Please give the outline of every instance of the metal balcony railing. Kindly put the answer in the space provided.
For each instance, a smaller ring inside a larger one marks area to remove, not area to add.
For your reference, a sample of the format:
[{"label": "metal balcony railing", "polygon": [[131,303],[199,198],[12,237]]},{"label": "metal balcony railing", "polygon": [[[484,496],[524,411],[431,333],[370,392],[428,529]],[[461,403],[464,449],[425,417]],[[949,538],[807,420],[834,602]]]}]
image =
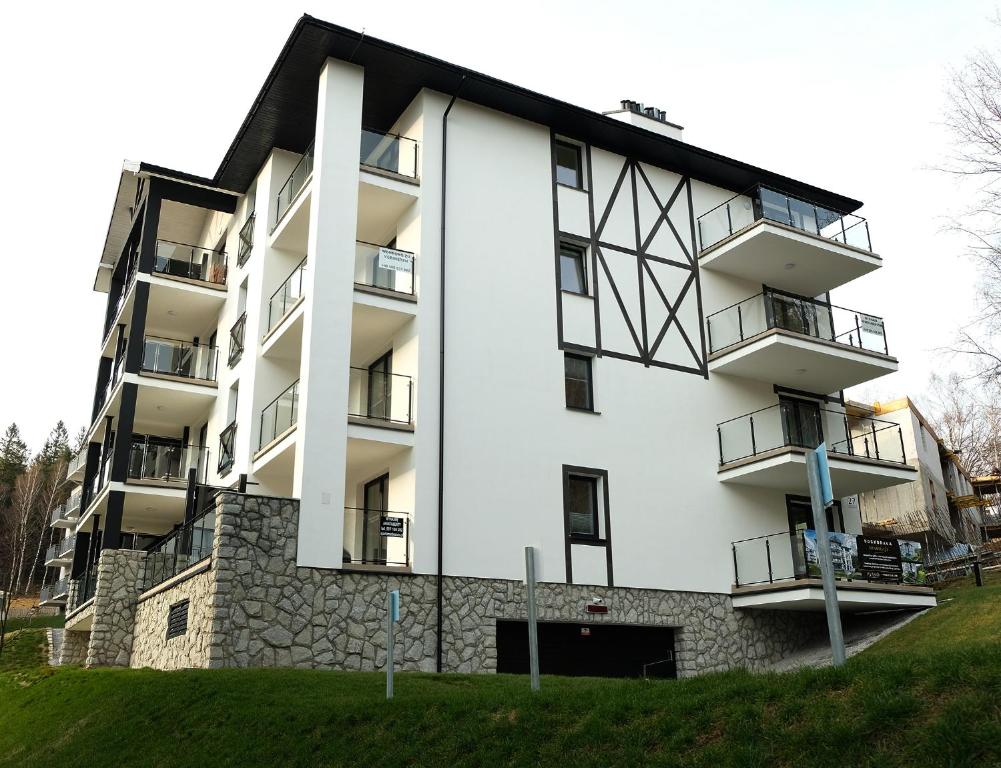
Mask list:
[{"label": "metal balcony railing", "polygon": [[269,301],[268,312],[268,331],[272,330],[284,317],[287,313],[299,300],[303,294],[303,277],[308,259],[303,259],[292,272],[272,295]]},{"label": "metal balcony railing", "polygon": [[901,428],[893,422],[821,408],[810,402],[797,400],[783,400],[778,404],[717,424],[719,460],[721,466],[743,459],[748,459],[770,451],[786,447],[814,448],[826,441],[828,454],[861,457],[902,464],[907,462]]},{"label": "metal balcony railing", "polygon": [[154,273],[177,277],[225,286],[227,274],[227,256],[225,252],[193,245],[157,239],[153,269]]},{"label": "metal balcony railing", "polygon": [[414,253],[360,241],[356,244],[355,273],[354,281],[356,285],[373,287],[408,295],[414,295]]},{"label": "metal balcony railing", "polygon": [[204,381],[216,381],[218,352],[216,347],[184,341],[152,336],[145,336],[141,369],[144,372],[161,374]]},{"label": "metal balcony railing", "polygon": [[245,339],[247,316],[246,312],[243,312],[230,329],[229,339],[228,362],[228,366],[231,368],[237,364],[242,357],[245,346]]},{"label": "metal balcony railing", "polygon": [[889,354],[882,318],[833,305],[826,302],[766,287],[763,292],[709,315],[706,320],[710,354],[718,352],[772,329],[780,329],[864,350]]},{"label": "metal balcony railing", "polygon": [[278,192],[276,200],[276,210],[275,227],[281,221],[295,199],[311,177],[313,169],[314,153],[314,145],[312,141],[291,173]]},{"label": "metal balcony railing", "polygon": [[349,378],[349,416],[380,420],[400,424],[411,424],[413,404],[413,379],[409,376],[362,368],[351,367]]},{"label": "metal balcony railing", "polygon": [[361,165],[386,171],[415,179],[418,177],[418,144],[416,140],[394,134],[368,129],[362,129],[361,136],[360,159]]},{"label": "metal balcony railing", "polygon": [[211,507],[162,538],[147,551],[144,561],[142,589],[146,591],[211,556],[213,545],[215,522],[215,510]]},{"label": "metal balcony railing", "polygon": [[410,566],[410,537],[411,513],[350,507],[345,507],[345,522],[343,562],[347,564],[379,565],[401,567]]},{"label": "metal balcony railing", "polygon": [[853,214],[839,212],[758,184],[746,192],[735,196],[700,216],[697,221],[700,243],[700,253],[760,220],[774,221],[825,238],[867,251],[872,251],[868,222],[863,218]]},{"label": "metal balcony railing", "polygon": [[71,475],[85,467],[88,453],[88,446],[85,444],[71,459],[67,468],[67,474]]},{"label": "metal balcony railing", "polygon": [[[162,482],[178,483],[187,481],[188,467],[204,468],[207,464],[207,448],[203,446],[183,444],[180,440],[174,440],[145,435],[133,435],[129,453],[128,478],[135,480],[154,480]],[[204,477],[198,477],[199,482],[204,482]]]},{"label": "metal balcony railing", "polygon": [[297,423],[298,409],[298,381],[296,381],[266,406],[262,410],[260,418],[260,432],[258,450],[264,448]]},{"label": "metal balcony railing", "polygon": [[39,602],[42,603],[57,601],[66,596],[68,589],[68,581],[65,577],[51,584],[43,586],[40,591]]},{"label": "metal balcony railing", "polygon": [[251,213],[239,232],[238,237],[239,242],[237,256],[237,262],[238,266],[243,266],[249,258],[252,252],[254,240],[254,226],[256,218],[256,213]]}]

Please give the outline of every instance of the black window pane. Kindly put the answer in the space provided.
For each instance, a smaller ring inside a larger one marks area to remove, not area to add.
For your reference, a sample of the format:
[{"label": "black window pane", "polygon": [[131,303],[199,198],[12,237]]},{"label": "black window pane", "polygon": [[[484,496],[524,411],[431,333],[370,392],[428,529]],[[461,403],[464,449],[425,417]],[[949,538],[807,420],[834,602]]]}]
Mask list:
[{"label": "black window pane", "polygon": [[581,294],[587,294],[584,260],[584,252],[580,249],[567,246],[561,246],[560,253],[560,268],[561,290]]},{"label": "black window pane", "polygon": [[567,509],[569,517],[571,535],[597,537],[595,504],[596,498],[596,478],[572,477],[568,480],[568,488]]},{"label": "black window pane", "polygon": [[588,358],[572,355],[565,355],[565,378],[566,406],[584,409],[592,410],[591,393],[591,362]]},{"label": "black window pane", "polygon": [[556,143],[556,179],[558,183],[577,188],[581,188],[581,161],[580,148],[574,145],[562,143]]}]

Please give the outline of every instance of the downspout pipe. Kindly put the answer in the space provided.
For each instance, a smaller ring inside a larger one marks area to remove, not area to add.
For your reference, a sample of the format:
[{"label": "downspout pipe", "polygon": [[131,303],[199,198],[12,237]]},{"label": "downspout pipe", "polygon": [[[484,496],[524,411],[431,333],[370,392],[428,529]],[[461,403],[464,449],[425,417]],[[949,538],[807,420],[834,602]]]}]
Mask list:
[{"label": "downspout pipe", "polygon": [[437,565],[436,604],[437,610],[436,671],[440,673],[443,669],[443,532],[444,510],[444,453],[445,373],[445,309],[446,269],[445,265],[446,249],[446,189],[447,153],[447,123],[450,112],[466,80],[464,74],[442,115],[441,186],[440,258],[439,378],[439,425],[437,524]]}]

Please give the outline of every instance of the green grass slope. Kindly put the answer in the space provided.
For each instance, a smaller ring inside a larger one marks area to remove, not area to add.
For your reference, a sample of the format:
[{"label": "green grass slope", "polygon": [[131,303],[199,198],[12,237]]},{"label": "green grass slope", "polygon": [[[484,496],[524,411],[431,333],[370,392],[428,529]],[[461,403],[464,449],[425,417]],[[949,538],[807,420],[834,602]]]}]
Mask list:
[{"label": "green grass slope", "polygon": [[943,604],[839,668],[763,675],[735,672],[671,682],[543,677],[542,692],[533,696],[524,677],[398,674],[395,701],[385,702],[382,674],[268,670],[183,671],[44,669],[44,630],[23,630],[13,637],[10,663],[0,665],[0,767],[7,766],[379,766],[804,766],[1001,766],[1001,582],[981,589],[959,586],[943,591]]}]

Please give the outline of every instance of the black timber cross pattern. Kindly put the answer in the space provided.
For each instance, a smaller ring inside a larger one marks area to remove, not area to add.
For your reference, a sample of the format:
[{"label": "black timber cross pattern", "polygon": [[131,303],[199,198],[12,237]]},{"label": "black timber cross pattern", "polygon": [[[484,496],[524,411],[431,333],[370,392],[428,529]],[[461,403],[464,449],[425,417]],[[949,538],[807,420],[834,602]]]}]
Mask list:
[{"label": "black timber cross pattern", "polygon": [[[665,367],[706,376],[707,366],[701,329],[702,315],[697,263],[695,257],[694,228],[690,179],[682,176],[665,204],[661,199],[641,164],[626,157],[600,219],[596,214],[593,194],[589,195],[595,229],[592,247],[637,351],[638,361],[648,366]],[[605,258],[605,250],[636,256],[640,307],[638,329],[627,310],[618,286]],[[628,178],[630,183],[636,243],[635,249],[604,241],[602,236],[612,211]],[[672,325],[676,328],[692,359],[692,364],[657,360],[655,357]],[[652,254],[649,249],[663,226],[667,226],[685,258],[684,262]],[[676,294],[669,297],[651,265],[652,261],[685,271],[687,275]],[[644,185],[659,212],[648,232],[641,232],[638,184]],[[698,327],[690,334],[684,327],[679,316],[679,309],[694,287],[698,308]],[[683,238],[669,216],[672,209],[683,198],[687,203],[688,239]],[[662,302],[668,313],[660,328],[647,328],[647,300]],[[654,289],[655,297],[646,296],[644,274]],[[611,350],[601,350],[605,354],[615,355]],[[633,355],[617,355],[633,360]],[[692,341],[694,336],[699,344],[698,348]]]}]

